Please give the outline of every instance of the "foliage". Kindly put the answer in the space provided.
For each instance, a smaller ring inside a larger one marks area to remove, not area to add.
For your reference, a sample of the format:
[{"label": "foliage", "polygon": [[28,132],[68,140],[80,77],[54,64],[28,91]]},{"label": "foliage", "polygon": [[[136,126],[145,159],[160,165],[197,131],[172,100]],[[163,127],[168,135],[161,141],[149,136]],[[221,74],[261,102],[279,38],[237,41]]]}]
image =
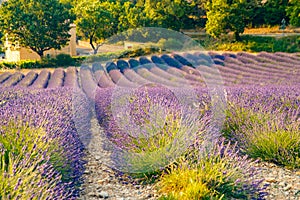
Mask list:
[{"label": "foliage", "polygon": [[43,57],[43,52],[52,48],[59,49],[69,41],[69,36],[70,24],[72,21],[72,16],[65,6],[57,0],[51,0],[47,1],[41,0],[10,0],[1,4],[0,11],[0,23],[1,31],[8,34],[14,40],[18,40],[21,46],[28,47],[37,53],[41,57]]},{"label": "foliage", "polygon": [[76,65],[75,60],[75,59],[68,54],[58,54],[55,58],[55,64],[57,65],[54,65],[60,67],[65,66],[72,66]]},{"label": "foliage", "polygon": [[107,37],[111,36],[113,33],[111,26],[113,22],[112,14],[105,7],[100,1],[94,0],[95,1],[87,0],[75,2],[74,8],[74,12],[76,16],[75,24],[77,25],[78,32],[80,36],[81,36],[85,39],[89,40],[89,42],[94,51],[94,54],[96,54],[99,48]]},{"label": "foliage", "polygon": [[[276,113],[272,113],[265,111],[258,112],[247,108],[242,108],[237,105],[233,105],[228,112],[227,116],[228,120],[223,131],[227,137],[236,140],[240,143],[242,151],[255,158],[260,158],[266,161],[270,161],[275,163],[293,168],[300,168],[300,144],[299,121],[294,121],[294,116],[289,116],[288,112],[276,111]],[[272,116],[276,115],[276,117]]]},{"label": "foliage", "polygon": [[129,58],[138,57],[146,55],[150,55],[154,53],[161,52],[161,49],[158,47],[146,47],[144,48],[138,48],[130,50],[127,50],[122,53],[119,57],[120,58]]},{"label": "foliage", "polygon": [[147,47],[136,48],[119,51],[115,52],[103,53],[90,56],[84,58],[86,62],[104,62],[113,60],[117,59],[126,58],[133,58],[142,56],[146,55],[150,55],[161,51],[160,47],[154,47],[156,46],[150,47],[152,46],[145,46]]},{"label": "foliage", "polygon": [[273,25],[278,25],[281,23],[282,19],[286,17],[286,12],[285,10],[288,4],[289,0],[279,0],[281,1],[275,0],[269,0],[263,2],[261,7],[262,11],[261,13],[263,17],[263,20],[264,24]]},{"label": "foliage", "polygon": [[290,0],[287,8],[286,11],[290,19],[290,24],[293,26],[300,27],[300,1],[296,0]]},{"label": "foliage", "polygon": [[233,42],[230,38],[224,37],[220,39],[215,39],[210,37],[206,37],[206,38],[199,41],[201,45],[205,48],[210,50],[231,51],[236,51],[259,52],[263,51],[270,52],[285,52],[292,53],[300,51],[300,36],[289,36],[274,38],[276,37],[267,37],[257,36],[241,35],[242,41],[237,41]]},{"label": "foliage", "polygon": [[189,3],[189,5],[186,10],[186,13],[187,17],[183,19],[182,20],[184,25],[185,26],[181,28],[188,29],[200,28],[204,28],[207,20],[206,17],[206,12],[204,4],[205,6],[206,1],[200,0],[191,0],[187,2]]},{"label": "foliage", "polygon": [[132,1],[110,1],[112,2],[107,1],[103,1],[104,4],[111,13],[114,20],[111,26],[112,32],[115,33],[113,34],[122,32],[132,28],[136,28],[145,25],[145,21],[146,19],[143,13],[143,9],[141,7],[133,5]]},{"label": "foliage", "polygon": [[206,6],[207,12],[207,16],[208,20],[206,24],[206,29],[209,34],[214,37],[220,37],[220,35],[229,31],[233,31],[235,35],[235,40],[240,40],[239,34],[244,32],[244,30],[250,17],[249,10],[253,9],[253,5],[252,1],[248,1],[242,0],[243,1],[234,0],[229,3],[225,0],[214,0],[212,1],[207,1]]},{"label": "foliage", "polygon": [[177,30],[178,31],[179,29],[184,27],[183,21],[187,18],[187,17],[189,6],[188,2],[184,0],[179,0],[175,1],[169,0],[157,1],[159,0],[155,0],[153,1],[145,1],[144,6],[144,12],[147,19],[147,26],[153,27],[160,27],[169,28],[173,30]]},{"label": "foliage", "polygon": [[99,48],[103,43],[106,39],[115,34],[124,31],[131,28],[135,28],[141,26],[143,23],[142,9],[140,7],[134,6],[131,1],[106,1],[87,0],[83,1],[75,1],[73,4],[74,9],[73,10],[77,18],[75,22],[78,28],[78,34],[89,41],[94,51],[94,54],[96,54]]},{"label": "foliage", "polygon": [[222,142],[219,144],[215,143],[211,149],[203,152],[199,149],[197,149],[186,158],[179,161],[177,165],[173,164],[167,172],[162,175],[157,184],[161,195],[160,199],[181,199],[185,200],[194,199],[243,199],[262,198],[264,195],[264,187],[260,186],[262,181],[260,180],[254,180],[253,176],[257,173],[252,166],[254,162],[246,159],[248,157],[240,157],[235,149],[235,145],[225,144]]},{"label": "foliage", "polygon": [[[23,199],[30,198],[36,199],[59,198],[65,198],[64,194],[58,194],[61,192],[58,186],[61,184],[62,176],[52,169],[58,169],[62,172],[64,169],[59,166],[61,162],[65,159],[62,154],[62,149],[57,145],[57,141],[47,138],[46,133],[41,129],[30,128],[26,125],[24,126],[12,123],[8,125],[0,128],[0,179],[1,183],[0,188],[0,199],[15,199],[19,198]],[[51,162],[54,168],[51,167]],[[67,167],[65,170],[68,171]]]},{"label": "foliage", "polygon": [[213,37],[217,38],[218,37],[223,33],[225,33],[226,29],[226,18],[228,18],[229,14],[228,9],[229,11],[229,6],[226,2],[228,1],[224,0],[218,0],[216,1],[211,1],[213,2],[208,1],[206,5],[207,15],[208,20],[206,24],[206,29],[207,33]]},{"label": "foliage", "polygon": [[174,50],[176,51],[181,50],[183,49],[183,45],[182,41],[177,40],[172,38],[167,38],[169,39],[160,39],[157,44],[159,44],[157,45],[163,49],[168,50]]},{"label": "foliage", "polygon": [[72,66],[79,66],[85,58],[86,57],[71,57],[70,55],[66,54],[58,54],[56,57],[52,58],[47,58],[45,57],[41,60],[24,60],[16,62],[0,62],[0,69],[28,69],[47,68],[65,67]]}]

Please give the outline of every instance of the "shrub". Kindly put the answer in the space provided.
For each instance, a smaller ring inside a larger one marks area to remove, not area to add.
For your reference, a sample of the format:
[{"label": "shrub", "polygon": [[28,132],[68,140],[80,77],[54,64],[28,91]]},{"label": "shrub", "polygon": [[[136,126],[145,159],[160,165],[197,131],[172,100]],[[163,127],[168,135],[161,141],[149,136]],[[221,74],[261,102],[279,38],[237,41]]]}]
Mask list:
[{"label": "shrub", "polygon": [[56,56],[58,57],[53,58],[49,58],[45,57],[41,60],[23,60],[16,62],[0,62],[0,69],[27,69],[44,68],[63,67],[72,66],[76,66],[80,65],[85,58],[86,57],[71,57],[70,55],[66,54],[60,54]]},{"label": "shrub", "polygon": [[255,111],[249,108],[243,108],[236,105],[231,107],[227,114],[227,120],[223,132],[226,137],[239,142],[239,146],[241,147],[241,151],[248,154],[252,157],[256,158],[260,158],[266,161],[269,161],[292,168],[300,168],[300,134],[299,130],[300,122],[296,119],[297,113],[290,117],[289,113],[278,110],[272,113],[269,111]]},{"label": "shrub", "polygon": [[17,68],[17,63],[13,62],[0,62],[0,68],[3,69],[12,69]]},{"label": "shrub", "polygon": [[212,149],[204,151],[197,149],[190,155],[171,166],[169,170],[162,175],[157,184],[161,195],[160,199],[176,199],[180,200],[201,199],[253,199],[262,198],[266,193],[264,192],[265,186],[261,186],[262,180],[257,180],[253,177],[257,172],[256,168],[252,167],[254,163],[252,160],[248,160],[246,156],[242,157],[239,156],[237,151],[233,150],[237,147],[228,143],[226,146],[223,139],[220,143],[214,143]]},{"label": "shrub", "polygon": [[62,155],[62,150],[57,144],[56,140],[48,138],[46,132],[38,128],[30,128],[26,125],[18,125],[11,122],[9,125],[0,127],[0,199],[46,199],[50,198],[57,199],[67,198],[68,194],[62,186],[62,178],[63,174],[58,173],[58,171],[62,172],[60,164],[65,159]]},{"label": "shrub", "polygon": [[211,50],[232,51],[240,51],[259,52],[263,51],[270,52],[285,52],[292,53],[300,51],[299,46],[300,48],[299,41],[300,36],[286,36],[275,38],[277,37],[272,37],[266,36],[264,37],[260,36],[242,35],[242,41],[237,42],[237,41],[233,42],[230,38],[215,39],[208,37],[200,41],[199,40],[200,44],[204,46],[204,48]]},{"label": "shrub", "polygon": [[75,60],[68,54],[58,54],[55,58],[56,67],[57,66],[61,67],[66,66],[74,66],[75,64]]},{"label": "shrub", "polygon": [[[192,120],[190,124],[183,118],[170,113],[164,117],[158,116],[160,114],[165,115],[161,113],[157,113],[157,118],[150,122],[143,123],[143,128],[147,133],[141,133],[137,136],[131,137],[127,146],[129,150],[121,154],[124,166],[122,166],[122,171],[128,172],[137,177],[150,176],[158,174],[168,165],[183,154],[188,148],[187,144],[191,143],[193,133],[201,134],[200,130],[202,125]],[[137,133],[128,133],[133,135]],[[129,132],[133,130],[129,130]]]},{"label": "shrub", "polygon": [[[142,87],[135,91],[128,89],[121,88],[120,93],[115,90],[114,91],[101,89],[97,91],[96,100],[96,111],[98,119],[105,131],[108,141],[112,143],[113,152],[112,159],[114,167],[121,171],[138,177],[146,175],[150,176],[159,174],[167,166],[176,159],[184,154],[197,136],[201,136],[203,131],[206,127],[206,117],[199,116],[199,112],[192,109],[185,108],[174,95],[174,92],[162,87],[149,85],[146,87]],[[113,112],[119,113],[114,116]],[[114,98],[109,96],[114,94]],[[124,94],[133,94],[129,96]],[[113,99],[113,103],[109,100]]]},{"label": "shrub", "polygon": [[118,58],[129,58],[138,57],[146,55],[149,55],[155,53],[160,52],[160,49],[157,47],[146,47],[142,48],[138,48],[130,50],[127,50],[120,54]]},{"label": "shrub", "polygon": [[183,45],[182,42],[172,38],[166,39],[163,38],[158,41],[158,45],[163,49],[170,51],[171,50],[180,50],[184,47],[184,43]]},{"label": "shrub", "polygon": [[[1,89],[0,96],[1,101],[0,112],[0,126],[6,126],[9,121],[19,122],[20,121],[29,125],[32,129],[40,127],[47,133],[46,144],[54,140],[59,144],[52,147],[56,150],[55,151],[49,150],[53,156],[50,156],[50,163],[58,174],[60,173],[64,188],[71,193],[72,197],[77,196],[84,168],[84,162],[82,159],[84,155],[83,149],[84,147],[81,138],[88,137],[89,116],[89,107],[84,94],[80,91],[74,91],[72,88],[63,88],[38,90],[15,88],[10,90],[6,88]],[[76,109],[72,110],[72,106],[76,104]],[[62,198],[53,198],[57,200]],[[80,133],[84,132],[84,136]],[[63,150],[61,153],[61,147]],[[58,155],[60,159],[57,159]]]}]

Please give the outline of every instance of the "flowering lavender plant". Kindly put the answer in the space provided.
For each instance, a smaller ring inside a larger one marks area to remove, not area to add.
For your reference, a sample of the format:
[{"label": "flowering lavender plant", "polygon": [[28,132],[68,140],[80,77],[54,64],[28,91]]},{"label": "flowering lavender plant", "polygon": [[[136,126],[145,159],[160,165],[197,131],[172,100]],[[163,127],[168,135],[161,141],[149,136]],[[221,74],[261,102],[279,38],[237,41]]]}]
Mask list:
[{"label": "flowering lavender plant", "polygon": [[1,126],[0,131],[0,199],[62,199],[71,198],[72,191],[63,189],[68,185],[61,180],[61,174],[57,172],[58,162],[62,162],[65,158],[62,153],[62,148],[59,148],[57,139],[50,139],[42,129],[32,129],[27,126],[10,123],[6,126]]},{"label": "flowering lavender plant", "polygon": [[[9,89],[1,90],[0,95],[0,126],[8,126],[10,122],[18,123],[21,125],[26,125],[35,130],[35,128],[44,130],[47,134],[46,135],[45,142],[53,140],[57,141],[54,149],[47,149],[47,151],[51,151],[53,156],[49,158],[53,167],[54,172],[60,174],[60,180],[64,183],[68,183],[60,186],[61,190],[66,191],[70,191],[72,196],[78,195],[78,190],[75,190],[80,182],[84,167],[84,163],[82,159],[84,155],[83,150],[84,147],[81,141],[76,129],[89,124],[89,107],[84,95],[81,99],[79,94],[83,95],[79,90],[77,96],[77,101],[82,102],[76,106],[74,113],[72,108],[73,104],[72,94],[74,93],[73,89],[68,87],[64,88],[36,90],[22,89]],[[80,118],[73,119],[75,112],[79,112],[83,113]],[[76,128],[74,120],[76,120]]]},{"label": "flowering lavender plant", "polygon": [[[209,123],[209,112],[200,112],[200,108],[192,107],[180,103],[181,99],[176,97],[172,91],[163,87],[148,85],[137,89],[133,91],[129,89],[121,88],[120,93],[116,93],[111,89],[99,89],[96,96],[96,113],[99,121],[105,131],[108,140],[106,143],[112,152],[112,167],[123,172],[127,172],[133,174],[146,174],[157,173],[186,152],[195,141],[203,139],[203,132],[207,127]],[[178,89],[177,96],[185,96],[183,91]],[[185,93],[193,92],[189,90]],[[179,90],[182,95],[178,95]]]},{"label": "flowering lavender plant", "polygon": [[212,149],[208,151],[203,151],[201,145],[197,147],[185,157],[181,159],[176,163],[170,166],[168,170],[162,175],[157,184],[157,186],[161,195],[160,199],[185,199],[183,200],[193,199],[263,199],[266,194],[265,190],[267,186],[262,184],[262,180],[257,180],[253,178],[255,174],[259,173],[258,169],[254,167],[255,161],[247,159],[247,156],[240,157],[238,151],[236,151],[236,145],[226,144],[223,139],[214,144]]}]

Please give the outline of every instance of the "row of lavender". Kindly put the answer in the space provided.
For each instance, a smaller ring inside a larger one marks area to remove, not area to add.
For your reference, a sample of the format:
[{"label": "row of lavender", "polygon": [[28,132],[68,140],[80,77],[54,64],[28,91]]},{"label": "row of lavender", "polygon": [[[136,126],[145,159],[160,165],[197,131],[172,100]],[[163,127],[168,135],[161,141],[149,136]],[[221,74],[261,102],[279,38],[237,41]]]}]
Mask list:
[{"label": "row of lavender", "polygon": [[[239,154],[235,154],[232,150],[237,148],[240,153],[245,154],[253,158],[258,158],[278,164],[293,168],[299,168],[300,148],[300,84],[290,86],[280,86],[276,85],[262,86],[249,85],[229,87],[225,87],[227,102],[223,112],[224,116],[221,127],[213,120],[214,115],[220,114],[213,112],[212,97],[204,87],[175,89],[160,86],[148,85],[133,89],[121,87],[99,88],[93,90],[94,94],[96,112],[99,123],[105,129],[106,147],[112,151],[112,163],[109,163],[112,167],[122,172],[133,174],[152,174],[160,176],[167,169],[168,173],[176,172],[176,177],[180,177],[180,171],[176,167],[169,169],[173,162],[180,163],[179,158],[189,159],[183,163],[193,162],[191,169],[195,169],[194,163],[202,162],[217,148],[216,156],[220,159],[232,159]],[[258,169],[254,167],[249,170],[250,166],[249,160],[244,158],[234,162],[242,173],[225,182],[233,181],[234,191],[243,199],[263,199],[265,186],[261,180],[252,179]],[[195,93],[198,104],[184,104],[183,98],[191,96]],[[228,147],[230,153],[224,150],[224,140],[232,144],[237,142],[236,146]],[[236,197],[223,191],[219,193],[229,197]],[[212,142],[218,142],[207,152]],[[166,180],[168,184],[172,187],[172,180]],[[204,182],[212,187],[213,183]],[[174,194],[175,185],[170,193]],[[226,173],[233,169],[225,169]],[[218,168],[214,173],[219,174]],[[244,188],[239,188],[242,183]],[[186,172],[183,176],[189,176]],[[189,178],[194,179],[195,175]]]},{"label": "row of lavender", "polygon": [[128,61],[120,60],[113,62],[106,63],[105,68],[98,65],[92,67],[94,73],[96,72],[95,80],[100,87],[109,87],[114,84],[122,86],[133,87],[137,85],[145,84],[152,82],[172,87],[180,87],[185,85],[200,86],[204,86],[209,82],[220,81],[220,76],[223,80],[225,85],[246,85],[251,84],[258,85],[279,84],[291,85],[299,82],[298,76],[300,75],[300,61],[298,55],[293,55],[262,53],[255,55],[247,53],[230,54],[226,53],[222,55],[213,53],[206,54],[200,53],[187,53],[180,55],[175,54],[173,55],[151,56],[150,58],[142,57],[138,59],[129,59]]},{"label": "row of lavender", "polygon": [[[192,162],[196,163],[200,162],[203,170],[206,164],[202,165],[207,155],[205,151],[209,145],[210,141],[219,141],[222,146],[215,145],[219,150],[216,154],[222,159],[228,155],[235,157],[230,153],[222,152],[224,137],[226,142],[236,143],[240,152],[249,156],[293,168],[299,168],[300,148],[300,83],[298,78],[300,70],[300,59],[296,56],[286,56],[282,54],[272,55],[265,53],[254,56],[245,53],[235,54],[210,54],[214,61],[213,63],[207,55],[196,53],[170,56],[165,55],[139,58],[108,63],[103,67],[98,63],[94,63],[91,68],[84,66],[80,71],[83,89],[90,98],[95,99],[95,105],[98,121],[104,129],[108,147],[113,153],[111,166],[123,172],[149,174],[160,174],[176,159],[184,157],[189,159],[185,163]],[[235,161],[238,166],[243,166],[241,179],[233,178],[235,190],[239,187],[237,194],[220,193],[228,198],[235,197],[254,199],[262,199],[265,195],[261,180],[252,180],[255,170],[250,173],[247,169],[250,165],[247,160]],[[224,88],[223,93],[227,100],[224,110],[216,110],[212,104],[213,90]],[[173,195],[176,187],[172,185],[172,170],[178,178],[181,172],[175,167],[167,173],[163,188],[167,187],[166,191]],[[183,97],[192,97],[197,96],[197,104],[189,104],[187,109],[182,102]],[[222,121],[214,120],[214,115],[218,115]],[[189,175],[185,171],[182,180]],[[197,156],[201,157],[198,161],[193,160]],[[244,184],[244,188],[240,189],[240,183]],[[179,189],[178,193],[188,193]],[[204,182],[214,188],[210,182]],[[198,175],[193,174],[189,180]],[[221,86],[224,80],[225,87]],[[191,169],[196,169],[192,164]]]},{"label": "row of lavender", "polygon": [[24,88],[28,87],[32,89],[52,88],[63,87],[63,86],[68,87],[77,87],[78,85],[77,74],[77,69],[74,67],[70,67],[65,70],[61,68],[56,68],[52,74],[49,70],[44,69],[39,74],[35,71],[30,71],[25,75],[19,72],[12,73],[8,72],[3,72],[5,73],[0,74],[0,88],[13,87],[20,88]]},{"label": "row of lavender", "polygon": [[[195,86],[206,86],[207,82],[223,81],[225,85],[246,85],[251,84],[258,85],[281,84],[290,85],[299,83],[299,79],[297,78],[300,74],[300,58],[296,55],[281,53],[260,53],[257,55],[246,53],[239,53],[235,54],[227,53],[219,54],[210,52],[207,54],[199,53],[186,53],[179,55],[178,54],[146,57],[141,57],[137,59],[121,60],[114,62],[108,62],[104,67],[99,63],[93,63],[89,76],[98,86],[103,88],[118,85],[126,87],[137,87],[135,86],[151,83],[159,83],[170,87]],[[51,74],[48,70],[44,70],[38,74],[33,71],[29,72],[26,76],[19,72],[12,74],[7,72],[0,75],[0,87],[8,87],[12,86],[19,87],[44,88],[52,88],[64,86],[78,86],[78,71],[71,67],[65,70],[58,68]],[[83,70],[88,69],[84,67]]]},{"label": "row of lavender", "polygon": [[[150,112],[158,112],[162,115],[170,114],[175,115],[180,115],[187,111],[193,113],[197,118],[201,117],[205,121],[211,121],[213,116],[218,114],[213,113],[212,102],[213,97],[207,88],[200,87],[194,88],[182,88],[178,89],[154,85],[146,85],[136,88],[98,88],[94,90],[95,93],[93,97],[95,101],[96,114],[99,122],[103,128],[107,131],[107,136],[113,140],[117,145],[123,148],[128,148],[123,145],[131,143],[127,141],[133,139],[130,135],[130,128],[141,133],[141,129],[135,129],[136,124],[144,126],[146,122],[151,123],[150,116]],[[264,115],[268,115],[272,118],[280,121],[277,128],[287,126],[287,122],[299,125],[300,121],[300,84],[290,86],[279,86],[275,85],[263,86],[253,86],[255,85],[225,87],[224,95],[226,102],[218,101],[225,104],[225,110],[219,111],[226,115],[223,122],[232,120],[229,113],[232,108],[239,108],[246,112],[251,112]],[[126,124],[122,124],[117,120],[127,120]],[[193,101],[187,101],[187,99],[192,97]],[[168,111],[160,113],[159,109]],[[275,125],[266,121],[267,125]],[[152,104],[157,106],[155,110]],[[120,127],[122,125],[125,127]]]},{"label": "row of lavender", "polygon": [[[6,199],[75,199],[78,194],[78,187],[82,181],[81,178],[84,168],[83,155],[83,145],[80,139],[80,135],[77,130],[89,130],[89,121],[90,115],[88,102],[85,96],[81,91],[68,87],[52,89],[33,89],[33,87],[24,89],[16,88],[11,89],[9,88],[0,89],[0,157],[4,156],[1,162],[1,173],[0,178],[3,182],[1,188],[0,197]],[[4,142],[9,136],[12,131],[12,141]],[[31,170],[30,175],[29,173],[21,174],[25,170]],[[32,140],[30,137],[42,139]],[[76,102],[76,109],[74,109],[74,102]],[[46,134],[42,137],[42,131]],[[15,170],[10,171],[10,167]],[[2,173],[5,174],[2,178]]]}]

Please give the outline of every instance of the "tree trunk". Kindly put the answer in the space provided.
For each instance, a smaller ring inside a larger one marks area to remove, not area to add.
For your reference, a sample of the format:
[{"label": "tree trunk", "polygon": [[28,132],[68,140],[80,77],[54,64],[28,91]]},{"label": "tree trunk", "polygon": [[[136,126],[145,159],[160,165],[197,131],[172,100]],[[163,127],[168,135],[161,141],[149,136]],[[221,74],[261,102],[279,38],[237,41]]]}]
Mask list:
[{"label": "tree trunk", "polygon": [[37,52],[37,53],[40,57],[42,59],[44,55],[44,51],[42,50],[38,51]]},{"label": "tree trunk", "polygon": [[234,32],[235,40],[237,41],[241,41],[241,38],[239,33],[238,32]]},{"label": "tree trunk", "polygon": [[93,50],[93,54],[96,54],[98,49],[94,46],[93,41],[93,36],[90,36],[89,41],[90,44]]},{"label": "tree trunk", "polygon": [[94,55],[97,54],[98,50],[98,48],[94,49],[93,55],[94,53]]},{"label": "tree trunk", "polygon": [[102,44],[97,44],[95,49],[94,50],[94,54],[97,54],[98,50],[104,43],[100,43]]}]

